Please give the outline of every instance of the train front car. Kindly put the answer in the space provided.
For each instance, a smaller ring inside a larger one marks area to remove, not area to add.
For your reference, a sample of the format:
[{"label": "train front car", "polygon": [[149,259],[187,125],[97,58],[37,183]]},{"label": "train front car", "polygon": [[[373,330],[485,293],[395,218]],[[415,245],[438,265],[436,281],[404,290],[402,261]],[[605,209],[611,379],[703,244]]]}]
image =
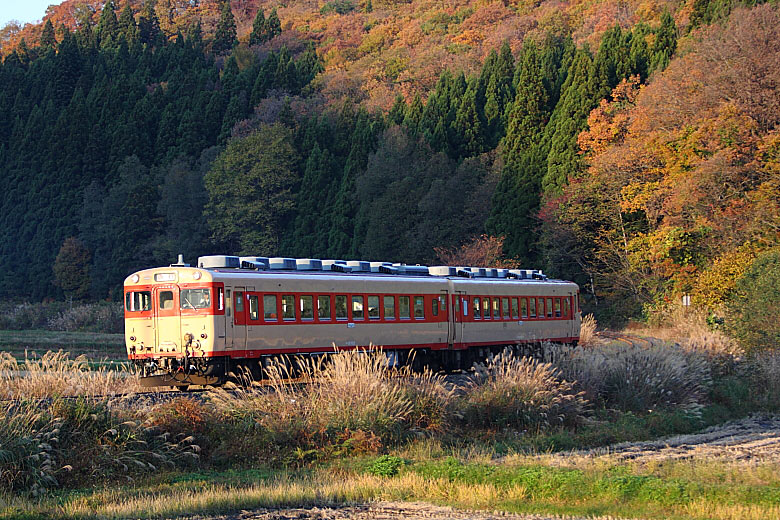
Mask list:
[{"label": "train front car", "polygon": [[184,387],[191,385],[214,385],[221,384],[224,370],[215,360],[215,340],[220,337],[224,338],[224,319],[216,319],[224,314],[224,289],[222,284],[215,282],[210,271],[182,266],[171,266],[140,271],[129,276],[124,282],[125,322],[125,339],[128,358],[135,364],[142,386],[161,386]]}]

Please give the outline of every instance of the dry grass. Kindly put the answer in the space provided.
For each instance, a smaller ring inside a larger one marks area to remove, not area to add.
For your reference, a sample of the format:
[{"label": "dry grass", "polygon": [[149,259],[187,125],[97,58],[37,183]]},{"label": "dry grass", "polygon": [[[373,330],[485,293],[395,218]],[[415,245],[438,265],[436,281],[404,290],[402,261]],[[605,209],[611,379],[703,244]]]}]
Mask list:
[{"label": "dry grass", "polygon": [[700,410],[706,398],[711,378],[709,365],[704,357],[695,352],[688,351],[678,346],[653,345],[646,347],[614,343],[586,348],[574,348],[548,344],[544,346],[544,358],[554,362],[566,380],[576,382],[578,388],[582,389],[589,400],[626,411],[645,412],[657,409],[668,409],[679,408],[692,412]]},{"label": "dry grass", "polygon": [[50,398],[60,396],[108,396],[140,390],[136,377],[125,368],[114,370],[103,368],[91,369],[85,356],[81,356],[71,359],[69,353],[61,351],[55,352],[50,351],[39,357],[30,356],[20,363],[7,352],[0,352],[0,398],[7,399]]},{"label": "dry grass", "polygon": [[776,411],[780,411],[780,351],[768,351],[758,352],[745,363],[744,371],[753,391],[753,399],[762,409]]},{"label": "dry grass", "polygon": [[588,314],[582,318],[581,323],[579,345],[587,347],[593,345],[596,338],[597,322],[593,314]]},{"label": "dry grass", "polygon": [[534,359],[525,357],[521,358],[515,357],[508,349],[490,358],[485,366],[478,366],[463,398],[462,413],[465,421],[474,426],[514,427],[536,432],[556,427],[575,425],[584,415],[587,405],[582,393],[574,390],[574,384],[561,379],[558,370],[548,363],[541,363]]}]

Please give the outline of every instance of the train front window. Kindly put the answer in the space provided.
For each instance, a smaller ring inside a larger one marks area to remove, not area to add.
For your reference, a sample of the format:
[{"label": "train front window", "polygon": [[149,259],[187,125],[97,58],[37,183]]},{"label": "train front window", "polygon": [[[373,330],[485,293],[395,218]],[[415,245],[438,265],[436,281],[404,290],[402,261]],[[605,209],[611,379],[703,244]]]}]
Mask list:
[{"label": "train front window", "polygon": [[337,319],[347,319],[347,295],[335,295],[335,313]]},{"label": "train front window", "polygon": [[309,295],[300,295],[300,301],[301,319],[306,320],[313,320],[313,296]]},{"label": "train front window", "polygon": [[330,296],[326,295],[319,295],[318,298],[318,318],[321,320],[331,320],[331,315]]},{"label": "train front window", "polygon": [[210,289],[203,288],[205,289],[185,289],[180,292],[180,309],[203,309],[211,307]]},{"label": "train front window", "polygon": [[269,295],[267,294],[263,296],[264,321],[277,321],[277,295]]},{"label": "train front window", "polygon": [[295,295],[282,295],[282,316],[284,320],[295,320]]},{"label": "train front window", "polygon": [[125,306],[127,311],[134,312],[147,311],[151,310],[151,291],[133,291],[126,294]]},{"label": "train front window", "polygon": [[368,315],[370,319],[379,319],[380,315],[379,308],[379,296],[368,296],[367,299],[368,311]]},{"label": "train front window", "polygon": [[387,320],[395,320],[395,300],[394,296],[383,296],[384,312],[384,318]]},{"label": "train front window", "polygon": [[174,299],[172,291],[161,291],[159,294],[159,310],[172,310],[174,307]]}]

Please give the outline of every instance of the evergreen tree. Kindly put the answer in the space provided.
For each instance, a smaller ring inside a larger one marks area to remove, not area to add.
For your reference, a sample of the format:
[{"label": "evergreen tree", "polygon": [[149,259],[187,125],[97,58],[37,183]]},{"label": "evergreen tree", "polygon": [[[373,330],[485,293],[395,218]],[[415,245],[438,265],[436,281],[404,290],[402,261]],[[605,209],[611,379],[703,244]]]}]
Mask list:
[{"label": "evergreen tree", "polygon": [[655,32],[655,40],[651,50],[651,72],[657,70],[664,70],[669,63],[677,47],[677,28],[673,18],[668,10],[665,10],[662,16],[660,26]]},{"label": "evergreen tree", "polygon": [[79,300],[88,295],[90,283],[89,268],[91,257],[89,252],[81,241],[74,237],[69,237],[63,243],[57,255],[53,265],[53,271],[56,284],[62,289],[69,298]]},{"label": "evergreen tree", "polygon": [[56,41],[54,28],[52,23],[50,19],[46,21],[46,22],[42,31],[40,42],[41,47],[45,50],[53,50],[56,46],[57,42]]},{"label": "evergreen tree", "polygon": [[454,140],[457,140],[455,158],[469,157],[477,155],[484,151],[484,141],[483,128],[479,116],[477,106],[477,97],[478,85],[475,78],[468,87],[458,108],[453,126]]},{"label": "evergreen tree", "polygon": [[131,8],[129,4],[127,4],[120,14],[118,21],[118,33],[130,44],[131,44],[137,41],[139,37],[139,31]]},{"label": "evergreen tree", "polygon": [[237,42],[236,37],[237,33],[235,19],[233,15],[229,0],[224,0],[221,6],[221,15],[217,25],[212,47],[213,51],[218,54],[230,51],[234,47]]},{"label": "evergreen tree", "polygon": [[281,23],[276,8],[273,8],[267,20],[266,24],[267,38],[269,40],[282,33]]},{"label": "evergreen tree", "polygon": [[158,44],[162,35],[160,28],[159,20],[155,11],[155,0],[146,0],[138,20],[138,30],[141,43],[145,43],[154,46]]},{"label": "evergreen tree", "polygon": [[407,106],[403,95],[399,93],[396,97],[393,105],[390,110],[388,114],[388,120],[390,124],[401,125],[403,122],[405,115]]},{"label": "evergreen tree", "polygon": [[250,37],[249,41],[250,45],[259,44],[264,42],[267,28],[266,27],[266,21],[263,9],[259,8],[253,23],[253,28]]},{"label": "evergreen tree", "polygon": [[538,226],[535,221],[535,214],[539,207],[542,170],[544,166],[544,155],[541,149],[542,134],[547,121],[548,98],[543,78],[543,66],[535,44],[529,42],[524,47],[518,72],[516,96],[509,110],[507,128],[503,146],[504,168],[493,199],[492,212],[486,226],[489,233],[496,236],[505,236],[504,253],[512,257],[521,258],[526,262],[534,261]]},{"label": "evergreen tree", "polygon": [[116,42],[116,38],[118,33],[119,27],[118,21],[115,13],[115,9],[113,0],[107,0],[104,5],[99,22],[97,26],[96,33],[101,46],[106,47],[112,47]]}]

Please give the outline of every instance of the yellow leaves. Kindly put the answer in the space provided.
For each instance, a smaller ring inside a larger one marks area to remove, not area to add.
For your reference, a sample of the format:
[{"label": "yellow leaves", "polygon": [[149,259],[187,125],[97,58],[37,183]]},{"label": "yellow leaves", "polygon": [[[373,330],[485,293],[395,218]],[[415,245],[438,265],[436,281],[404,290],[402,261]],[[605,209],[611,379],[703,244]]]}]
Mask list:
[{"label": "yellow leaves", "polygon": [[662,183],[657,181],[655,182],[632,182],[622,188],[620,195],[620,209],[625,212],[642,211],[646,211],[649,201],[653,198],[658,196],[657,192]]},{"label": "yellow leaves", "polygon": [[714,310],[724,304],[726,299],[735,287],[736,280],[741,277],[754,260],[757,252],[754,245],[748,243],[735,250],[725,252],[713,262],[710,268],[700,274],[691,295],[693,304]]},{"label": "yellow leaves", "polygon": [[451,38],[454,43],[458,43],[471,46],[479,44],[485,37],[481,30],[469,29],[458,35]]}]

